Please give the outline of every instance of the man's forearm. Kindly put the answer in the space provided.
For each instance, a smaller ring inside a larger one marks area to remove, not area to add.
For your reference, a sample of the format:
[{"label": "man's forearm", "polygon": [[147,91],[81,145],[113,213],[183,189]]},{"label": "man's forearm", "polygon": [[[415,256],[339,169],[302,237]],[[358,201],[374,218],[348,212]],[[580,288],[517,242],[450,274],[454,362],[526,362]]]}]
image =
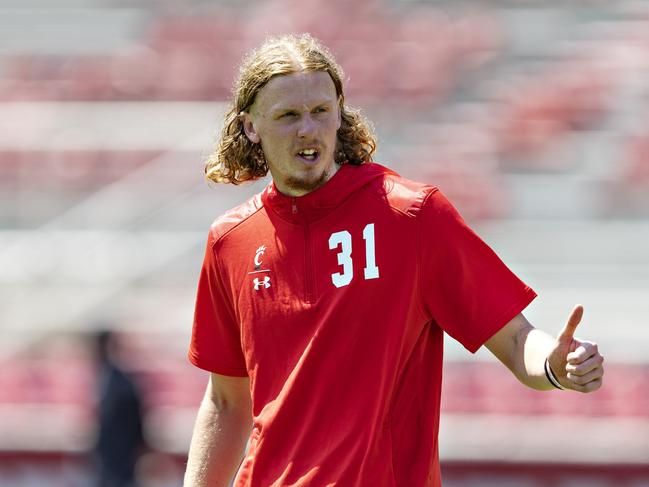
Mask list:
[{"label": "man's forearm", "polygon": [[251,429],[250,411],[226,405],[218,406],[206,395],[199,409],[190,447],[187,468],[183,487],[225,487],[229,485],[241,461],[246,442]]},{"label": "man's forearm", "polygon": [[529,387],[540,390],[547,390],[553,387],[548,381],[545,375],[544,364],[546,358],[554,346],[554,338],[541,330],[534,328],[523,315],[519,314],[489,340],[486,345],[497,358],[510,369],[520,382]]},{"label": "man's forearm", "polygon": [[524,368],[516,375],[521,382],[529,387],[539,390],[546,390],[553,389],[553,385],[549,383],[544,369],[545,361],[554,345],[554,337],[539,329],[531,329],[527,335],[523,343],[523,362]]}]

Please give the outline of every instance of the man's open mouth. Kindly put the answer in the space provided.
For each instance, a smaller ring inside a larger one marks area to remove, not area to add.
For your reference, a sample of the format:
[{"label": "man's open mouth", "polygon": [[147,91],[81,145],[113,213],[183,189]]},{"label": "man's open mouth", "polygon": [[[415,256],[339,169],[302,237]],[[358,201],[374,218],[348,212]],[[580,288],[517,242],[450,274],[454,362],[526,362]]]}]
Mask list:
[{"label": "man's open mouth", "polygon": [[311,162],[315,161],[318,157],[319,153],[317,149],[309,148],[308,149],[304,149],[298,152],[298,157]]}]

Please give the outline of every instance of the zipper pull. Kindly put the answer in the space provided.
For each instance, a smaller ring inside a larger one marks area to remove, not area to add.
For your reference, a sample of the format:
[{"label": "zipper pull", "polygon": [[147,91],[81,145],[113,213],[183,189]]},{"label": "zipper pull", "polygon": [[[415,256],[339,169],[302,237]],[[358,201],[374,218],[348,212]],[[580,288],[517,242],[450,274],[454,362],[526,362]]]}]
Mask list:
[{"label": "zipper pull", "polygon": [[296,202],[296,198],[292,198],[292,212],[293,214],[297,214],[298,212],[297,204]]}]

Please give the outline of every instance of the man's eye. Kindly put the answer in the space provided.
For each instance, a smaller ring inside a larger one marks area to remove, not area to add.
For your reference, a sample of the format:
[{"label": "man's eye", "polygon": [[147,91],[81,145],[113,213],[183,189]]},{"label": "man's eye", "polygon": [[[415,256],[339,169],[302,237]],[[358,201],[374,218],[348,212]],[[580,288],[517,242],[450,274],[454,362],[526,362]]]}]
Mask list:
[{"label": "man's eye", "polygon": [[317,113],[324,113],[328,111],[328,108],[324,107],[319,107],[315,109],[316,114]]},{"label": "man's eye", "polygon": [[296,113],[294,112],[285,112],[287,113],[282,114],[280,118],[290,118],[296,116]]}]

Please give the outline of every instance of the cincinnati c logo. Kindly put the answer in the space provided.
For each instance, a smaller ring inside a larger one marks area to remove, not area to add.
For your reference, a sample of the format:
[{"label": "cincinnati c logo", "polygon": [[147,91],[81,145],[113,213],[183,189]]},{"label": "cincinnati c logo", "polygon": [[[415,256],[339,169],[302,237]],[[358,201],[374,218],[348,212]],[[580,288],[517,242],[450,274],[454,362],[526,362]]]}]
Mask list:
[{"label": "cincinnati c logo", "polygon": [[262,244],[256,251],[254,259],[255,270],[259,270],[261,267],[262,262],[261,258],[265,252],[266,251],[266,247]]}]

